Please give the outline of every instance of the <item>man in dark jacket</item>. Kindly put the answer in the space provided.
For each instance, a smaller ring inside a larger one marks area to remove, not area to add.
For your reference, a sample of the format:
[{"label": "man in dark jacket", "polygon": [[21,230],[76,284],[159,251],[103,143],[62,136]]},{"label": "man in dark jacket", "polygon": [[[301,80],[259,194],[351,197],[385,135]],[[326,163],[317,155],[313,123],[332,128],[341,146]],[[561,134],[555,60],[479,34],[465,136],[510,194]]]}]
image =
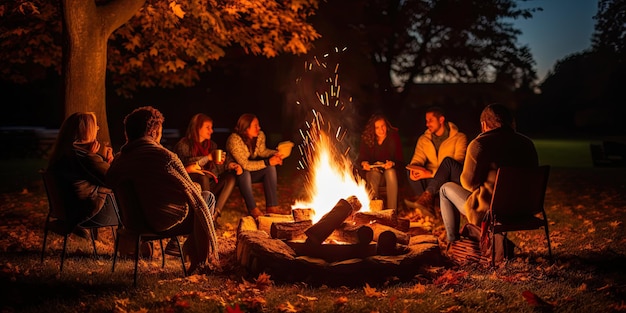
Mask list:
[{"label": "man in dark jacket", "polygon": [[440,202],[441,212],[449,243],[459,239],[460,214],[465,215],[471,224],[479,225],[488,211],[490,204],[498,168],[506,166],[511,167],[533,167],[538,166],[538,156],[534,144],[528,137],[516,132],[512,115],[506,107],[500,104],[490,104],[482,111],[480,119],[482,131],[468,146],[461,177],[461,184],[450,182],[443,185],[440,190]]},{"label": "man in dark jacket", "polygon": [[163,115],[154,107],[139,107],[125,117],[124,124],[127,141],[111,165],[106,175],[106,182],[114,189],[119,188],[126,182],[132,182],[139,202],[148,225],[156,234],[183,228],[190,233],[183,247],[184,253],[190,260],[189,273],[205,265],[208,260],[218,263],[217,240],[212,217],[215,201],[214,195],[207,191],[208,197],[204,197],[199,187],[194,184],[177,155],[165,148],[159,143],[162,133]]}]

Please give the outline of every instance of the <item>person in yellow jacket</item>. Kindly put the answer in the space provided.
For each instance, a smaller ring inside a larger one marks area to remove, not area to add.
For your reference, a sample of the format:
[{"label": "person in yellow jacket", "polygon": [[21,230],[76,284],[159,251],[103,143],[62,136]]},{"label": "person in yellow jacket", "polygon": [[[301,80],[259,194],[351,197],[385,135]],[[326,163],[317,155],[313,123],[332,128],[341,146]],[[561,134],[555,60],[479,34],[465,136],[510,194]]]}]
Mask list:
[{"label": "person in yellow jacket", "polygon": [[434,208],[435,198],[442,184],[450,181],[459,182],[467,147],[467,136],[459,130],[455,124],[446,120],[445,111],[440,107],[434,106],[428,108],[425,113],[426,131],[419,137],[411,160],[407,168],[407,173],[409,184],[415,195],[416,202],[405,198],[405,205],[410,209],[414,209],[412,216],[428,215],[434,217]]}]

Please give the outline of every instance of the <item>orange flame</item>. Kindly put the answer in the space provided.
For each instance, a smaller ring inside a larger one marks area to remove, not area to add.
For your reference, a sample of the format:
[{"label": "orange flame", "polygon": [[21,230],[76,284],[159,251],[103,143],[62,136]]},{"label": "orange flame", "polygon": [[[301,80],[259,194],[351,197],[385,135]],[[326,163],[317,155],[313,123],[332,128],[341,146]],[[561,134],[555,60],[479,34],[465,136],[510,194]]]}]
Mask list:
[{"label": "orange flame", "polygon": [[361,211],[365,211],[369,210],[370,199],[365,180],[359,178],[355,178],[352,173],[352,164],[346,157],[336,151],[332,146],[326,134],[320,133],[319,140],[315,141],[315,146],[310,157],[310,162],[311,178],[308,182],[310,186],[305,186],[308,196],[311,200],[307,201],[298,199],[292,208],[310,208],[314,210],[315,214],[313,218],[313,223],[317,222],[324,215],[330,211],[337,203],[341,199],[346,199],[351,196],[356,196],[362,205]]}]

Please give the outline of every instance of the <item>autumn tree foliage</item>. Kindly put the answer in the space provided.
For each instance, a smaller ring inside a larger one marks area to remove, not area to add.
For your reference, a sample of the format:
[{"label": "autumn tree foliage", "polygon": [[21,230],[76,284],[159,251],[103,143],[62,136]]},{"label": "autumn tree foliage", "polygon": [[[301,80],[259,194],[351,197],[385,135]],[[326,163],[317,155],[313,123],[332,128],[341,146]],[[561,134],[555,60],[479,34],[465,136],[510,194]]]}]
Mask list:
[{"label": "autumn tree foliage", "polygon": [[103,138],[108,139],[106,115],[105,84],[107,74],[117,93],[130,97],[138,87],[158,87],[190,86],[197,82],[201,73],[211,70],[211,62],[224,57],[226,48],[237,47],[249,54],[272,57],[282,53],[302,54],[308,51],[312,43],[319,35],[307,20],[317,9],[317,0],[254,0],[181,0],[177,1],[153,0],[19,0],[0,3],[0,75],[0,79],[21,82],[42,77],[50,68],[64,76],[65,115],[78,111],[93,111],[99,116]]}]

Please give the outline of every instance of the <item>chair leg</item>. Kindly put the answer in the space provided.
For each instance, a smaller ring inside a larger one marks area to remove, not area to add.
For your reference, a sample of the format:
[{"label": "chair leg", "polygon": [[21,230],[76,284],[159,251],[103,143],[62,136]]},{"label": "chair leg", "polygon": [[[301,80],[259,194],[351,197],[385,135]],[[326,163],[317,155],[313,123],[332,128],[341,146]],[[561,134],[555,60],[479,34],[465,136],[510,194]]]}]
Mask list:
[{"label": "chair leg", "polygon": [[135,257],[134,264],[134,279],[133,286],[136,287],[137,285],[137,277],[138,265],[140,250],[141,237],[140,234],[137,238],[137,242],[136,240],[134,259]]},{"label": "chair leg", "polygon": [[65,235],[64,236],[63,247],[61,255],[60,266],[60,272],[64,271],[63,270],[63,267],[66,254],[67,240],[69,235],[67,234]]},{"label": "chair leg", "polygon": [[48,233],[48,222],[47,220],[46,225],[44,231],[42,247],[40,262],[43,262],[44,258],[46,244]]},{"label": "chair leg", "polygon": [[112,237],[115,242],[116,238],[116,235],[115,228],[112,226],[111,225]]},{"label": "chair leg", "polygon": [[119,246],[119,236],[115,236],[114,234],[115,241],[114,246],[113,256],[112,267],[112,273],[114,272],[116,263]]},{"label": "chair leg", "polygon": [[495,262],[496,255],[495,246],[495,241],[494,239],[495,235],[492,231],[491,233],[491,237],[492,235],[491,242],[491,263],[492,267],[495,267],[496,263]]},{"label": "chair leg", "polygon": [[159,242],[161,250],[162,268],[164,268],[165,264],[165,251],[164,253],[165,248],[163,244],[163,243],[162,239],[159,239]]},{"label": "chair leg", "polygon": [[551,245],[549,236],[549,232],[547,222],[545,226],[545,228],[544,226],[546,237],[548,248],[550,261],[551,260],[553,259],[551,248]]},{"label": "chair leg", "polygon": [[96,238],[96,233],[93,232],[97,229],[96,228],[92,228],[91,230],[90,228],[90,236],[92,243],[94,254],[94,258],[97,258],[97,252],[95,240]]},{"label": "chair leg", "polygon": [[183,251],[182,246],[179,241],[178,236],[174,236],[174,240],[176,240],[177,244],[178,244],[181,261],[183,273],[185,278],[187,276],[186,267],[185,267]]}]

